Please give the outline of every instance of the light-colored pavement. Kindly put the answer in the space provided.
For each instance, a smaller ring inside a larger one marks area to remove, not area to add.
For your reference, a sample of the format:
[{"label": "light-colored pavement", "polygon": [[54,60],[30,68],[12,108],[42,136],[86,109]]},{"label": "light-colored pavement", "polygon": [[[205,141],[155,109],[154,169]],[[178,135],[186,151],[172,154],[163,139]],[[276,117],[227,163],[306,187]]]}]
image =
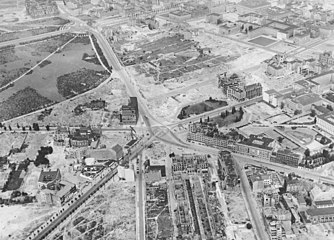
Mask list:
[{"label": "light-colored pavement", "polygon": [[0,48],[3,47],[10,45],[15,45],[26,42],[33,41],[49,37],[60,35],[60,34],[68,32],[68,30],[63,29],[65,30],[60,30],[52,32],[36,35],[34,36],[17,39],[4,42],[1,42],[0,44]]},{"label": "light-colored pavement", "polygon": [[269,237],[266,232],[264,226],[260,213],[258,210],[257,204],[251,193],[251,188],[246,175],[242,166],[239,162],[235,161],[235,166],[237,171],[240,178],[241,184],[240,182],[242,192],[246,205],[247,210],[249,213],[250,218],[252,223],[255,228],[255,233],[257,237],[257,239],[261,240],[265,240],[269,239]]}]

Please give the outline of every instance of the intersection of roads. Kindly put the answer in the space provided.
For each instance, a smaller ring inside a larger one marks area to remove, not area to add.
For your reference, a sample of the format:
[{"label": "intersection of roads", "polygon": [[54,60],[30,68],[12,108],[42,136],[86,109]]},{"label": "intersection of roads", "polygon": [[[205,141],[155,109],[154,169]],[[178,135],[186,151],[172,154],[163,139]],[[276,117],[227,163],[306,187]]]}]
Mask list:
[{"label": "intersection of roads", "polygon": [[[180,124],[186,124],[197,121],[201,118],[209,116],[215,116],[227,108],[231,108],[231,106],[221,108],[170,124],[164,124],[155,119],[150,113],[144,101],[134,85],[133,77],[127,72],[118,59],[107,39],[97,30],[89,26],[83,21],[73,16],[63,7],[59,5],[63,17],[67,18],[73,23],[67,29],[35,36],[23,39],[19,39],[9,42],[0,43],[0,47],[10,44],[17,44],[49,37],[71,31],[71,27],[75,27],[75,29],[80,29],[84,32],[89,32],[96,37],[105,57],[112,68],[112,71],[117,72],[120,78],[126,87],[128,95],[138,98],[139,112],[145,125],[145,130],[150,134],[139,141],[141,143],[132,151],[130,159],[139,157],[139,166],[143,166],[142,151],[154,141],[157,139],[166,143],[202,152],[206,154],[218,155],[218,150],[204,146],[192,144],[181,140],[172,130]],[[266,167],[282,172],[288,173],[293,172],[303,177],[314,180],[334,185],[334,178],[330,177],[324,177],[317,173],[265,161],[264,160],[233,153],[232,155],[237,162],[237,169],[241,177],[242,192],[247,199],[251,199],[248,183],[243,172],[243,165],[248,164]],[[34,240],[46,239],[50,233],[60,225],[97,191],[117,174],[117,167],[108,169],[98,182],[92,186],[88,191],[81,195],[78,195],[68,208],[59,214],[55,219],[51,220],[49,225],[39,231],[35,234],[30,236],[27,240]],[[136,175],[137,196],[136,198],[137,212],[137,228],[137,239],[141,240],[145,240],[145,182],[143,179],[142,168]],[[259,239],[266,240],[267,236],[263,228],[263,221],[262,223],[254,205],[254,201],[250,200],[247,203],[250,216],[255,226],[256,234]],[[238,107],[252,104],[260,100],[257,98],[242,103],[238,103],[233,106]]]}]

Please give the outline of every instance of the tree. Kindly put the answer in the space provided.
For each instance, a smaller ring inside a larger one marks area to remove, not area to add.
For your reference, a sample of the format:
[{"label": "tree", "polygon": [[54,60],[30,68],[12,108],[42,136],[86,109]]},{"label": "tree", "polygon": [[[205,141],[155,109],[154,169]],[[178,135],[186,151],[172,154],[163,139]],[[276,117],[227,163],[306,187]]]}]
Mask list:
[{"label": "tree", "polygon": [[313,121],[315,125],[317,122],[317,118],[314,118],[314,121]]},{"label": "tree", "polygon": [[334,143],[331,143],[329,146],[330,149],[333,149],[334,147]]},{"label": "tree", "polygon": [[207,120],[208,123],[210,121],[210,117],[208,115]]},{"label": "tree", "polygon": [[38,123],[33,123],[33,128],[35,131],[39,131],[39,127]]},{"label": "tree", "polygon": [[46,125],[46,130],[49,131],[50,130],[50,126],[48,125]]},{"label": "tree", "polygon": [[331,111],[333,111],[333,107],[332,106],[328,104],[326,108]]},{"label": "tree", "polygon": [[240,105],[239,111],[242,115],[244,112],[243,113],[243,109]]},{"label": "tree", "polygon": [[252,228],[252,224],[251,223],[247,223],[246,225],[247,229],[251,229]]},{"label": "tree", "polygon": [[4,127],[3,126],[2,122],[0,122],[0,128]]},{"label": "tree", "polygon": [[5,131],[7,130],[6,126],[3,127]]},{"label": "tree", "polygon": [[278,137],[278,142],[281,143],[283,142],[284,138],[281,136]]},{"label": "tree", "polygon": [[200,118],[200,123],[202,123],[202,118]]},{"label": "tree", "polygon": [[326,140],[326,137],[322,136],[321,140],[320,141],[321,144],[325,144]]},{"label": "tree", "polygon": [[309,157],[310,155],[310,150],[307,148],[304,153],[305,157]]},{"label": "tree", "polygon": [[18,123],[17,122],[17,127],[19,130],[20,127]]},{"label": "tree", "polygon": [[316,115],[316,113],[314,109],[312,109],[310,115],[311,117],[315,117]]},{"label": "tree", "polygon": [[22,125],[22,130],[25,131],[25,127],[23,126]]},{"label": "tree", "polygon": [[9,131],[12,131],[12,129],[10,125],[8,127]]},{"label": "tree", "polygon": [[251,31],[253,30],[253,26],[251,26],[253,25],[249,26],[248,30],[249,28],[249,31]]},{"label": "tree", "polygon": [[32,127],[30,126],[29,125],[29,130],[32,131]]},{"label": "tree", "polygon": [[229,115],[229,111],[227,109],[225,113],[226,117]]},{"label": "tree", "polygon": [[280,107],[282,110],[285,106],[284,102],[281,102]]},{"label": "tree", "polygon": [[220,116],[221,118],[225,118],[225,113],[223,112],[221,112]]},{"label": "tree", "polygon": [[325,149],[323,151],[323,157],[328,158],[330,157],[329,151]]},{"label": "tree", "polygon": [[209,101],[212,101],[213,100],[211,96],[209,97]]},{"label": "tree", "polygon": [[299,110],[295,110],[294,113],[294,115],[296,115],[300,114],[300,111]]},{"label": "tree", "polygon": [[232,109],[232,113],[233,115],[236,111],[235,107],[233,105]]}]

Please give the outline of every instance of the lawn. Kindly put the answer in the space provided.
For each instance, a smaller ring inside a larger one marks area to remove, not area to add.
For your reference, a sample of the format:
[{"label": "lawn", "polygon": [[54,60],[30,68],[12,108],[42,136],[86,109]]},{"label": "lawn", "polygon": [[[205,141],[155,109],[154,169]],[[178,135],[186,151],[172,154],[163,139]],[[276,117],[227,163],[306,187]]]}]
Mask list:
[{"label": "lawn", "polygon": [[12,40],[29,37],[46,33],[51,32],[58,30],[59,27],[57,26],[50,26],[48,27],[43,27],[27,30],[20,31],[14,32],[10,32],[4,33],[0,35],[0,42],[10,41]]},{"label": "lawn", "polygon": [[286,133],[296,138],[301,143],[305,145],[309,144],[313,141],[314,137],[311,135],[301,131],[295,130],[291,130],[293,131],[286,131]]},{"label": "lawn", "polygon": [[190,117],[190,116],[195,114],[196,115],[206,112],[211,111],[218,108],[223,107],[228,105],[226,101],[217,100],[211,99],[210,99],[203,102],[192,105],[189,105],[183,108],[178,116],[179,119],[184,119]]}]

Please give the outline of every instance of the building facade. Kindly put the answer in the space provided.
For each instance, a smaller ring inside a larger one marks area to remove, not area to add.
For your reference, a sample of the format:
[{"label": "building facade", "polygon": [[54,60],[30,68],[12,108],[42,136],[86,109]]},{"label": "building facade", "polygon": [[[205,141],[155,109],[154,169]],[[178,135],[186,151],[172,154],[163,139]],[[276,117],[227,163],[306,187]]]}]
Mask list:
[{"label": "building facade", "polygon": [[121,123],[125,125],[133,125],[137,124],[138,118],[139,117],[138,102],[136,97],[130,97],[130,99],[128,105],[123,105],[121,109]]}]

